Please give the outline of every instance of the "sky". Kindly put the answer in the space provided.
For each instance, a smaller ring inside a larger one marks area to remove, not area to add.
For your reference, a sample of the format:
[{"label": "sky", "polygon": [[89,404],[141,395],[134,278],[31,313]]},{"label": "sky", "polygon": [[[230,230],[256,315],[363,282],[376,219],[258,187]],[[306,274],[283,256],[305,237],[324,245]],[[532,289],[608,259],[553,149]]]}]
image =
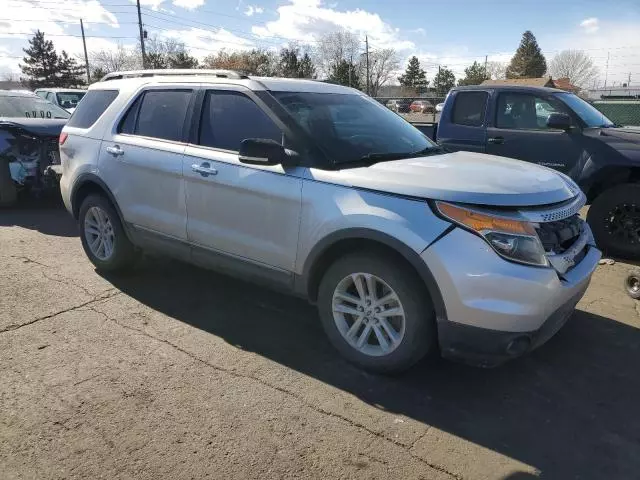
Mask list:
[{"label": "sky", "polygon": [[[450,67],[458,78],[473,61],[484,62],[486,55],[489,60],[508,62],[516,49],[524,30],[532,30],[549,63],[557,52],[566,49],[583,49],[593,60],[600,72],[599,86],[623,83],[631,76],[631,84],[640,86],[640,0],[611,0],[606,3],[589,0],[538,1],[508,0],[250,0],[141,0],[143,25],[150,35],[180,39],[194,56],[202,58],[223,48],[229,51],[256,48],[278,49],[292,42],[314,46],[323,33],[345,28],[362,38],[362,50],[367,35],[371,49],[395,48],[403,66],[411,55],[417,55],[427,72],[427,78],[432,78],[440,65]],[[83,56],[79,19],[84,20],[88,52],[114,48],[120,45],[131,47],[137,43],[138,28],[135,0],[0,0],[3,7],[0,17],[0,78],[19,73],[19,65],[29,37],[39,28],[54,44],[58,52],[64,49],[72,55]]]}]

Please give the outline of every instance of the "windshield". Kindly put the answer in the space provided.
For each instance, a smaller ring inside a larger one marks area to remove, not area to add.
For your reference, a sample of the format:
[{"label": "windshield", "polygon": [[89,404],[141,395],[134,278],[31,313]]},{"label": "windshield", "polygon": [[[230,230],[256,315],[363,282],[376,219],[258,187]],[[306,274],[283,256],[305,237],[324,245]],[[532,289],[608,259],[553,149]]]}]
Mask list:
[{"label": "windshield", "polygon": [[4,117],[15,118],[19,117],[24,118],[50,118],[67,119],[71,116],[67,111],[35,95],[33,96],[0,96],[0,117]]},{"label": "windshield", "polygon": [[568,93],[560,93],[555,94],[584,121],[587,127],[613,127],[614,123],[609,120],[605,115],[590,104],[574,94]]},{"label": "windshield", "polygon": [[345,163],[372,160],[378,161],[417,156],[429,150],[438,151],[438,147],[419,131],[393,112],[376,101],[364,96],[355,94],[310,93],[302,92],[273,92],[273,94],[303,129],[318,140],[318,144],[335,163]]},{"label": "windshield", "polygon": [[57,104],[64,108],[76,108],[78,103],[84,96],[86,92],[60,92],[56,94]]}]

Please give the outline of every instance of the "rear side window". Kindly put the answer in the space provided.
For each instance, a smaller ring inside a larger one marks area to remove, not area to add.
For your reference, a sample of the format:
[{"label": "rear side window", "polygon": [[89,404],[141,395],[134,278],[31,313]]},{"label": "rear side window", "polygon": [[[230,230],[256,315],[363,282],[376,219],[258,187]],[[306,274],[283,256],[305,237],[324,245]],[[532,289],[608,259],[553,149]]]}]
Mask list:
[{"label": "rear side window", "polygon": [[118,95],[118,90],[90,90],[79,103],[68,123],[67,126],[81,128],[88,128],[93,125],[115,99]]},{"label": "rear side window", "polygon": [[481,126],[484,120],[488,95],[488,92],[478,91],[472,91],[466,92],[462,91],[457,93],[454,103],[452,115],[452,123],[469,126]]},{"label": "rear side window", "polygon": [[199,145],[234,151],[239,151],[241,142],[249,138],[271,139],[282,143],[282,133],[275,123],[248,97],[240,93],[227,91],[208,91],[205,98],[200,126],[199,139]]},{"label": "rear side window", "polygon": [[[150,90],[145,92],[141,99],[134,103],[123,120],[120,130],[124,133],[131,133],[135,135],[175,141],[182,141],[184,125],[190,102],[192,90]],[[140,101],[139,110],[136,106]]]}]

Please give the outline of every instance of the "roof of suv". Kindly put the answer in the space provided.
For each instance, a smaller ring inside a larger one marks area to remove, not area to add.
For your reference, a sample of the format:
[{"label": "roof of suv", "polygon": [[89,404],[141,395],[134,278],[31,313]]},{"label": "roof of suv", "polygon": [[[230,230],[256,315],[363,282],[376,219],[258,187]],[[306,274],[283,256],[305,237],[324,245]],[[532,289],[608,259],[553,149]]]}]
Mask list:
[{"label": "roof of suv", "polygon": [[135,89],[139,86],[150,83],[201,83],[214,84],[212,83],[243,85],[252,90],[290,91],[295,92],[322,93],[353,94],[365,95],[357,89],[315,80],[286,78],[264,77],[250,77],[233,72],[217,74],[213,71],[186,70],[182,71],[178,70],[164,72],[156,70],[124,72],[111,74],[100,81],[90,86],[88,90],[118,88]]},{"label": "roof of suv", "polygon": [[466,90],[497,90],[518,91],[522,91],[552,93],[571,93],[560,89],[545,87],[541,87],[522,85],[470,85],[468,86],[461,86],[455,87],[451,90],[459,91]]},{"label": "roof of suv", "polygon": [[64,88],[60,88],[56,87],[54,88],[40,88],[35,90],[35,92],[41,91],[54,92],[85,92],[88,90],[84,89]]}]

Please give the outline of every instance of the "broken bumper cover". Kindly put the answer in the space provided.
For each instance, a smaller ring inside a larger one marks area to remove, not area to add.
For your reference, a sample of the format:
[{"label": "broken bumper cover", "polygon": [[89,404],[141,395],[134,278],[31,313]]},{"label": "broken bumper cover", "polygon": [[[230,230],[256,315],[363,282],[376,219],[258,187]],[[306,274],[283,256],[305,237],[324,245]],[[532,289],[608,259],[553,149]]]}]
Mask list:
[{"label": "broken bumper cover", "polygon": [[492,366],[522,355],[541,345],[554,335],[565,323],[584,294],[601,256],[600,251],[592,245],[586,246],[586,253],[578,264],[561,276],[552,268],[532,267],[506,261],[498,256],[482,239],[461,229],[456,229],[422,253],[422,258],[437,279],[446,310],[447,318],[438,318],[439,343],[443,356],[483,366]]}]

